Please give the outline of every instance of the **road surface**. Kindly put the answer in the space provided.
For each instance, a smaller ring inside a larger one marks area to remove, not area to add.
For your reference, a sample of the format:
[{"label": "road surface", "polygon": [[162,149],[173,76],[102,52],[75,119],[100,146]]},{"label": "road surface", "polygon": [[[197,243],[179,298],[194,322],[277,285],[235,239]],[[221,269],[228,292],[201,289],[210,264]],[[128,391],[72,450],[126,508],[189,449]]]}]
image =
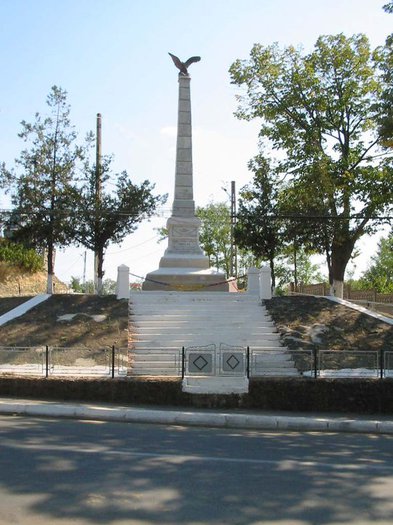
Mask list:
[{"label": "road surface", "polygon": [[251,431],[100,422],[6,416],[0,416],[0,524],[54,525],[61,524],[144,524],[247,524],[308,525],[324,524],[389,525],[393,524],[393,436],[378,435]]}]

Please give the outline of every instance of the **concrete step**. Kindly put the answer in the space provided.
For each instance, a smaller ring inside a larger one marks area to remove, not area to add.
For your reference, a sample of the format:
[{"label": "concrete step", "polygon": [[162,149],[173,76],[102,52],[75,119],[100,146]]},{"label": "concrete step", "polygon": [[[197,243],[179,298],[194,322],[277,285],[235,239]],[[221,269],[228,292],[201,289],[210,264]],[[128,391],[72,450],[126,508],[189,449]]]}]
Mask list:
[{"label": "concrete step", "polygon": [[[165,330],[169,330],[187,328],[192,325],[196,328],[201,326],[194,319],[191,323],[186,320],[165,322],[163,319],[157,320],[152,319],[144,321],[134,320],[131,326],[145,330],[156,329]],[[264,331],[264,330],[276,332],[275,324],[271,322],[262,322],[254,328],[260,333]],[[234,322],[229,325],[232,330],[245,328],[245,323],[240,323]],[[227,328],[228,324],[224,322],[218,323],[213,325],[220,328]],[[250,326],[247,323],[247,328],[251,330]]]},{"label": "concrete step", "polygon": [[212,313],[215,317],[219,317],[223,313],[220,306],[225,306],[225,311],[226,315],[230,315],[242,317],[251,316],[258,318],[269,317],[269,314],[263,310],[257,310],[254,308],[246,308],[241,305],[235,305],[232,307],[218,303],[215,305],[210,305],[210,308],[205,307],[201,308],[182,305],[178,305],[169,308],[164,305],[160,307],[153,305],[138,306],[129,309],[131,315],[139,315],[143,314],[147,315],[156,314],[164,315],[185,316],[191,314],[198,316],[205,316]]},{"label": "concrete step", "polygon": [[[142,333],[146,336],[166,337],[173,336],[174,331],[172,327],[143,327],[145,328],[135,331]],[[220,333],[225,334],[225,338],[228,339],[239,336],[241,336],[245,333],[235,327],[230,329],[225,330],[225,327],[218,327],[214,330],[209,330],[205,326],[205,331],[213,334],[217,334],[218,338]],[[246,335],[251,338],[276,338],[278,334],[276,331],[272,331],[272,327],[266,327],[266,330],[261,329]],[[182,337],[192,336],[200,334],[200,327],[193,327],[185,326],[184,328],[178,327],[178,331]]]},{"label": "concrete step", "polygon": [[155,316],[159,315],[165,318],[170,319],[186,318],[192,315],[192,317],[210,317],[212,316],[217,319],[231,317],[241,319],[246,319],[251,318],[257,320],[272,320],[271,316],[262,310],[260,311],[253,309],[244,309],[239,307],[234,309],[226,308],[225,305],[217,305],[213,308],[205,309],[189,308],[183,308],[181,305],[173,309],[165,308],[138,308],[129,310],[129,315],[139,317]]},{"label": "concrete step", "polygon": [[[130,314],[130,322],[136,333],[130,337],[130,348],[133,355],[132,370],[135,375],[179,375],[181,371],[181,347],[216,345],[218,351],[220,343],[234,346],[255,348],[279,352],[278,355],[253,356],[253,365],[264,374],[267,367],[275,371],[272,375],[294,374],[293,362],[281,344],[279,335],[271,318],[264,307],[259,304],[256,297],[243,294],[222,292],[212,293],[178,292],[143,292],[131,295]],[[235,383],[239,380],[240,391],[244,391],[244,378],[220,377],[208,385],[216,392],[226,392],[234,388]],[[196,393],[201,387],[198,382],[202,381],[204,391],[211,378],[202,377],[195,384],[186,386]]]},{"label": "concrete step", "polygon": [[231,301],[258,302],[258,297],[254,295],[241,292],[217,292],[213,293],[209,292],[179,292],[171,291],[167,292],[163,291],[146,291],[139,293],[130,293],[130,302],[150,302],[157,300],[164,302],[172,302],[170,301],[182,302],[191,300],[196,301],[205,301],[209,302],[214,301],[216,302],[222,300],[226,302]]},{"label": "concrete step", "polygon": [[277,347],[276,343],[280,343],[278,346],[281,347],[281,343],[278,334],[273,333],[260,336],[251,334],[237,334],[233,335],[229,333],[225,333],[225,339],[221,334],[203,333],[191,333],[187,334],[183,333],[175,334],[145,334],[135,334],[130,340],[130,342],[141,344],[142,343],[149,343],[151,348],[165,346],[178,347],[187,346],[190,341],[193,341],[193,346],[199,346],[209,344],[216,344],[218,347],[221,343],[231,345],[236,345],[260,347]]},{"label": "concrete step", "polygon": [[249,386],[249,380],[245,377],[227,377],[223,376],[215,377],[210,377],[190,376],[183,379],[182,390],[185,392],[196,394],[221,394],[244,393],[248,392]]}]

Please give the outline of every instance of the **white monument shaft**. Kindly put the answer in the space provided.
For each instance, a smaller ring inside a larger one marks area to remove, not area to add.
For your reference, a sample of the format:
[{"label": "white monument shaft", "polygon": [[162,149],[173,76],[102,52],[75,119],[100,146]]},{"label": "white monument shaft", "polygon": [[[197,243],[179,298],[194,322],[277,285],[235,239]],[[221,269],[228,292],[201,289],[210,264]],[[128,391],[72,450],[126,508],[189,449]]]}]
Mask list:
[{"label": "white monument shaft", "polygon": [[168,246],[159,264],[159,269],[148,274],[143,285],[143,290],[172,290],[201,289],[213,291],[228,291],[228,285],[225,281],[225,274],[210,269],[208,257],[203,253],[199,243],[199,235],[200,221],[195,215],[195,205],[193,197],[192,133],[190,83],[191,77],[182,71],[179,75],[179,89],[176,158],[174,197],[171,217],[167,220],[168,240]]}]

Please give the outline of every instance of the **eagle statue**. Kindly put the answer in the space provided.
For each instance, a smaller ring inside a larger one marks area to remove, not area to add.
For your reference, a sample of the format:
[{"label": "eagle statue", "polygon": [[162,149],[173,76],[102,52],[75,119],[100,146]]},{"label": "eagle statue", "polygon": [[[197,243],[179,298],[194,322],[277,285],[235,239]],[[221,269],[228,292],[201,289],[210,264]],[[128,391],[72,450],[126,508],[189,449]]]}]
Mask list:
[{"label": "eagle statue", "polygon": [[192,63],[197,62],[201,60],[201,57],[197,56],[190,57],[187,61],[183,62],[176,56],[170,53],[169,53],[175,65],[179,70],[180,72],[179,74],[188,76],[188,69],[187,69]]}]

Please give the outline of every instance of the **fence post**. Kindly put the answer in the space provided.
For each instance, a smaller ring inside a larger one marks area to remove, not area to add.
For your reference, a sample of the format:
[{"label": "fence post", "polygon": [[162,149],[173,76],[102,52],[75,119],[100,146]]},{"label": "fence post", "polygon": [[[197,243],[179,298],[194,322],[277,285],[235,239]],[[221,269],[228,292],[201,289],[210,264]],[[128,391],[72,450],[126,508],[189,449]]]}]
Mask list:
[{"label": "fence post", "polygon": [[46,345],[45,350],[45,377],[48,378],[49,374],[49,347],[50,346]]},{"label": "fence post", "polygon": [[380,379],[383,379],[384,375],[384,351],[382,347],[380,350]]},{"label": "fence post", "polygon": [[317,360],[317,348],[314,347],[313,350],[313,358],[314,364],[313,362],[314,368],[314,378],[317,378],[318,369]]},{"label": "fence post", "polygon": [[111,376],[113,380],[115,373],[115,345],[113,345],[112,348],[111,371]]},{"label": "fence post", "polygon": [[247,379],[251,378],[250,377],[250,348],[251,347],[247,346],[246,359],[246,369]]},{"label": "fence post", "polygon": [[182,380],[184,379],[185,375],[185,348],[183,345],[182,350],[182,369],[181,374]]}]

